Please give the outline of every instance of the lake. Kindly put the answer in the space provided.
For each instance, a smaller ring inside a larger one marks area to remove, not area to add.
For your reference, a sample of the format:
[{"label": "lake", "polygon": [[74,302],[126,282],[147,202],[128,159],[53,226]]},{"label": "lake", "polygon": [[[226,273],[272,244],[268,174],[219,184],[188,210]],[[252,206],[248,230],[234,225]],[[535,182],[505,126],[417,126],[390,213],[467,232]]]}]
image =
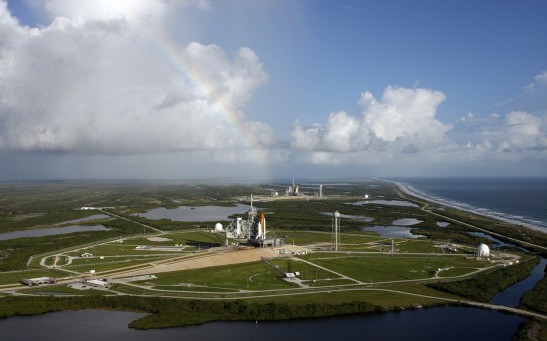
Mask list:
[{"label": "lake", "polygon": [[143,217],[154,220],[169,219],[173,221],[198,222],[201,221],[229,221],[229,216],[235,214],[244,214],[250,210],[251,206],[242,204],[238,204],[235,206],[226,207],[220,206],[197,206],[193,207],[187,206],[182,206],[173,209],[169,209],[162,207],[150,210],[144,213],[134,214],[137,216]]},{"label": "lake", "polygon": [[398,238],[408,238],[413,239],[425,237],[425,236],[411,233],[411,227],[407,227],[421,223],[423,221],[413,218],[402,218],[392,222],[393,225],[387,226],[376,225],[362,228],[363,231],[372,232],[377,232],[381,237]]},{"label": "lake", "polygon": [[371,204],[380,205],[397,206],[408,207],[419,207],[419,206],[413,203],[408,201],[398,200],[367,200],[363,201],[359,201],[352,204],[355,205],[367,205]]},{"label": "lake", "polygon": [[108,231],[109,229],[102,225],[93,225],[89,226],[85,225],[72,225],[69,226],[50,228],[41,229],[25,230],[9,232],[0,234],[0,240],[7,240],[19,238],[24,237],[39,237],[44,236],[64,234],[76,232],[101,231]]},{"label": "lake", "polygon": [[376,226],[364,227],[360,230],[367,232],[374,232],[378,233],[381,237],[398,238],[406,238],[413,239],[425,237],[426,236],[414,234],[411,233],[411,228],[403,226],[388,226],[374,225]]}]

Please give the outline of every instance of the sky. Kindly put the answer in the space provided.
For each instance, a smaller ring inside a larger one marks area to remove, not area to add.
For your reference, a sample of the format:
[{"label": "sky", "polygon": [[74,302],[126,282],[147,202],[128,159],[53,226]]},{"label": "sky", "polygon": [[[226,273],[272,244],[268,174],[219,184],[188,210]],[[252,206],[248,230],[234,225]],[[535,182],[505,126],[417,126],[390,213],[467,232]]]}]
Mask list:
[{"label": "sky", "polygon": [[290,178],[493,176],[547,176],[547,1],[443,1],[263,0],[0,0],[0,180],[81,179],[184,179],[217,178],[263,179]]}]

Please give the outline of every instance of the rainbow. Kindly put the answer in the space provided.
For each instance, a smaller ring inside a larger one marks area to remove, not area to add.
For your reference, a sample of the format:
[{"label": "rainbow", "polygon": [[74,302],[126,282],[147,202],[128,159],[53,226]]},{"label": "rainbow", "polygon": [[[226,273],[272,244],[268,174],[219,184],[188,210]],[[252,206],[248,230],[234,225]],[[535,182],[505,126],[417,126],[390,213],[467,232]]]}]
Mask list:
[{"label": "rainbow", "polygon": [[204,96],[208,98],[213,105],[215,110],[219,113],[225,122],[235,130],[237,136],[241,138],[246,150],[241,151],[251,150],[259,167],[260,178],[271,179],[271,173],[267,151],[260,147],[255,136],[246,128],[244,123],[240,116],[226,104],[217,92],[212,84],[209,84],[208,79],[191,67],[179,47],[163,36],[156,34],[151,34],[148,31],[149,35],[148,40],[174,68],[193,84]]}]

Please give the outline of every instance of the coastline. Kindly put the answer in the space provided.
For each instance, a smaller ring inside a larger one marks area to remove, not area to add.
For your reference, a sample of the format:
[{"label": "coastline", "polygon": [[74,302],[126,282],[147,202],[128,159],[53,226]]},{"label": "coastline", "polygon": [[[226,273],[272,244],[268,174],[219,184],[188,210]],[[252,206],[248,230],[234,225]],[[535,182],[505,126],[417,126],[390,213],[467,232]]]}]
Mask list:
[{"label": "coastline", "polygon": [[491,210],[485,211],[474,208],[468,204],[454,201],[438,197],[435,197],[424,192],[407,183],[399,181],[389,180],[385,180],[397,186],[398,190],[408,195],[421,199],[425,201],[434,203],[457,210],[458,210],[496,220],[506,223],[526,228],[546,234],[547,234],[547,228],[508,218],[503,217],[502,215],[512,216],[509,214],[500,212],[496,212]]}]

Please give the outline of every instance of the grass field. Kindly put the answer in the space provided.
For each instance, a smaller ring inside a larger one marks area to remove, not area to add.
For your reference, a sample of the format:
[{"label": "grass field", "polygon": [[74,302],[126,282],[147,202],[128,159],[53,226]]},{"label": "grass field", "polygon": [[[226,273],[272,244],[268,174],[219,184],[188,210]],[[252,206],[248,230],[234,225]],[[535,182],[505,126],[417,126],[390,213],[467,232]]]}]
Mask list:
[{"label": "grass field", "polygon": [[[278,235],[283,236],[286,238],[287,243],[302,245],[307,245],[317,243],[330,243],[332,239],[332,233],[329,231],[293,231],[279,230],[281,231],[276,231]],[[351,243],[346,245],[361,244],[375,242],[386,239],[386,238],[374,235],[362,233],[356,234],[354,230],[353,233],[349,234],[342,233],[340,236],[341,243]]]},{"label": "grass field", "polygon": [[468,260],[461,256],[457,257],[438,256],[432,257],[420,256],[375,256],[351,255],[322,257],[320,254],[313,254],[305,258],[313,263],[326,268],[363,282],[384,282],[406,280],[428,279],[432,277],[436,269],[451,266],[455,268],[463,267],[467,269],[471,266],[479,268],[487,265],[474,260]]},{"label": "grass field", "polygon": [[182,284],[190,284],[198,286],[238,290],[265,290],[290,288],[295,286],[283,280],[277,272],[263,262],[254,262],[227,266],[215,267],[157,274],[158,279],[152,280],[148,280],[143,284],[154,286]]},{"label": "grass field", "polygon": [[[293,304],[300,304],[321,303],[336,304],[349,303],[355,301],[362,301],[382,306],[388,309],[395,307],[407,307],[420,305],[441,304],[445,304],[446,301],[429,297],[415,296],[420,295],[436,297],[443,297],[453,299],[461,299],[460,297],[443,293],[421,285],[399,285],[397,286],[391,286],[387,289],[365,289],[345,291],[340,291],[334,290],[324,293],[309,293],[290,296],[285,296],[261,298],[250,298],[245,300],[252,302],[274,302]],[[410,295],[405,293],[411,293],[417,295]]]},{"label": "grass field", "polygon": [[277,259],[272,261],[272,263],[278,266],[281,271],[286,272],[299,272],[300,274],[299,278],[303,280],[311,281],[316,280],[323,280],[339,278],[339,276],[333,273],[306,263],[302,261],[290,259]]},{"label": "grass field", "polygon": [[59,278],[63,277],[67,277],[67,273],[58,270],[50,269],[44,269],[42,270],[30,270],[24,271],[8,272],[0,273],[0,285],[12,284],[16,284],[22,279],[26,278],[27,279],[31,278],[48,277]]}]

